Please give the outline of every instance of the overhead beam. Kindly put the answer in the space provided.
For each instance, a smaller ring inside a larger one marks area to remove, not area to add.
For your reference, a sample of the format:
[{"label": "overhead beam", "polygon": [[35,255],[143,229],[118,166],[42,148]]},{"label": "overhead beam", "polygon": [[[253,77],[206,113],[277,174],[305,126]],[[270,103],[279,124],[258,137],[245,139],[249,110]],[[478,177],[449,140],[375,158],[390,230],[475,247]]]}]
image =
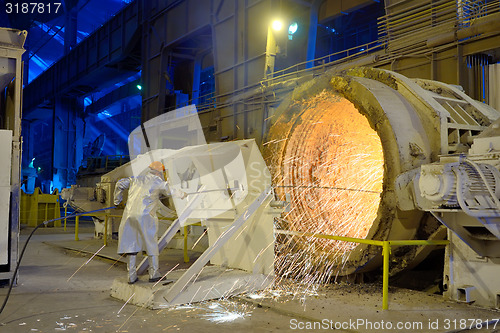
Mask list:
[{"label": "overhead beam", "polygon": [[126,58],[131,49],[130,44],[136,40],[136,34],[140,26],[140,19],[142,15],[142,9],[139,1],[134,1],[120,11],[100,28],[95,31],[58,61],[32,81],[24,90],[23,110],[25,115],[46,101],[62,95],[80,85],[84,85],[89,77],[99,74],[100,80],[112,80],[117,76],[123,75],[123,70],[110,67]]}]

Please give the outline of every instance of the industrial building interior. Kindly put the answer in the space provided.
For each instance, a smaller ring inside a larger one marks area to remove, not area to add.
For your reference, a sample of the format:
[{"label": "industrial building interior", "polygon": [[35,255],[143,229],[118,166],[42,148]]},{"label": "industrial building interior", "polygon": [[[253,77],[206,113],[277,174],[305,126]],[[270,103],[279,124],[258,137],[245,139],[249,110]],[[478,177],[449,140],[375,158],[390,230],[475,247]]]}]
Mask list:
[{"label": "industrial building interior", "polygon": [[[97,332],[226,331],[334,330],[341,332],[500,332],[500,117],[500,1],[494,0],[50,0],[33,2],[3,0],[0,15],[0,160],[0,286],[0,332],[93,331]],[[115,186],[121,178],[142,176],[152,160],[163,162],[169,187],[186,195],[163,197],[157,227],[161,282],[148,283],[146,254],[139,254],[138,283],[127,282],[127,257],[117,254],[121,221],[133,199],[117,205]]]}]

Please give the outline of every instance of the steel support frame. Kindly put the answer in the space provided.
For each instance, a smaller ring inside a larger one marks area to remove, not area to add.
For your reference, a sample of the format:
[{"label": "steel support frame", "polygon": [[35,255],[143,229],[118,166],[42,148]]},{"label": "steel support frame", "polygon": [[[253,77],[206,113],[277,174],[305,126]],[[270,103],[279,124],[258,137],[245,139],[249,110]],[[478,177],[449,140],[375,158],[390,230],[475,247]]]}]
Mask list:
[{"label": "steel support frame", "polygon": [[22,143],[21,130],[21,124],[23,85],[23,69],[22,54],[25,52],[22,46],[26,37],[26,32],[19,32],[23,35],[21,45],[14,47],[4,46],[0,47],[0,56],[6,58],[15,59],[15,75],[13,84],[14,92],[12,115],[13,119],[10,123],[12,127],[7,129],[12,130],[12,145],[11,168],[10,183],[11,187],[10,206],[9,239],[10,237],[9,271],[0,273],[0,280],[8,280],[16,283],[18,277],[14,275],[14,270],[18,260],[19,248],[20,217],[21,185],[20,176],[21,178],[21,147]]},{"label": "steel support frame", "polygon": [[167,302],[173,303],[179,295],[187,286],[191,280],[200,273],[203,268],[226,242],[248,221],[257,210],[272,194],[272,189],[268,187],[254,200],[242,214],[237,217],[224,233],[222,233],[215,243],[207,249],[173,285],[164,297]]}]

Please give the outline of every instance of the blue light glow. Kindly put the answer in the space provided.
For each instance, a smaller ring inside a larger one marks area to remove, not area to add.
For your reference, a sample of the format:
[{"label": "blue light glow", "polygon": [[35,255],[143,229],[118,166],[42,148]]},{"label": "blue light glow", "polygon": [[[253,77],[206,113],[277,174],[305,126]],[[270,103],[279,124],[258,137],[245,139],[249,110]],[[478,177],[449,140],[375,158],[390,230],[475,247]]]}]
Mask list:
[{"label": "blue light glow", "polygon": [[102,120],[108,118],[112,116],[108,111],[109,110],[103,110],[103,111],[97,114],[97,118],[100,120]]}]

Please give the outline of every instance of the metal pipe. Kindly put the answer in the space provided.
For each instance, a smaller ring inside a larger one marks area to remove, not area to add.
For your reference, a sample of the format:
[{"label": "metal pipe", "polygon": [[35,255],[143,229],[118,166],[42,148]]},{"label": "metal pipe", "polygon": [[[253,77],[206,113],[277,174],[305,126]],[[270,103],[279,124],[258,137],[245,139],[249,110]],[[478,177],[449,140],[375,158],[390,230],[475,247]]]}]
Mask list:
[{"label": "metal pipe", "polygon": [[477,19],[470,27],[465,28],[457,30],[457,37],[459,40],[463,39],[480,34],[492,32],[496,32],[500,31],[500,13],[494,13]]},{"label": "metal pipe", "polygon": [[390,248],[390,244],[388,241],[384,241],[383,244],[383,304],[382,309],[387,311],[388,307],[388,298],[389,276],[389,266]]}]

